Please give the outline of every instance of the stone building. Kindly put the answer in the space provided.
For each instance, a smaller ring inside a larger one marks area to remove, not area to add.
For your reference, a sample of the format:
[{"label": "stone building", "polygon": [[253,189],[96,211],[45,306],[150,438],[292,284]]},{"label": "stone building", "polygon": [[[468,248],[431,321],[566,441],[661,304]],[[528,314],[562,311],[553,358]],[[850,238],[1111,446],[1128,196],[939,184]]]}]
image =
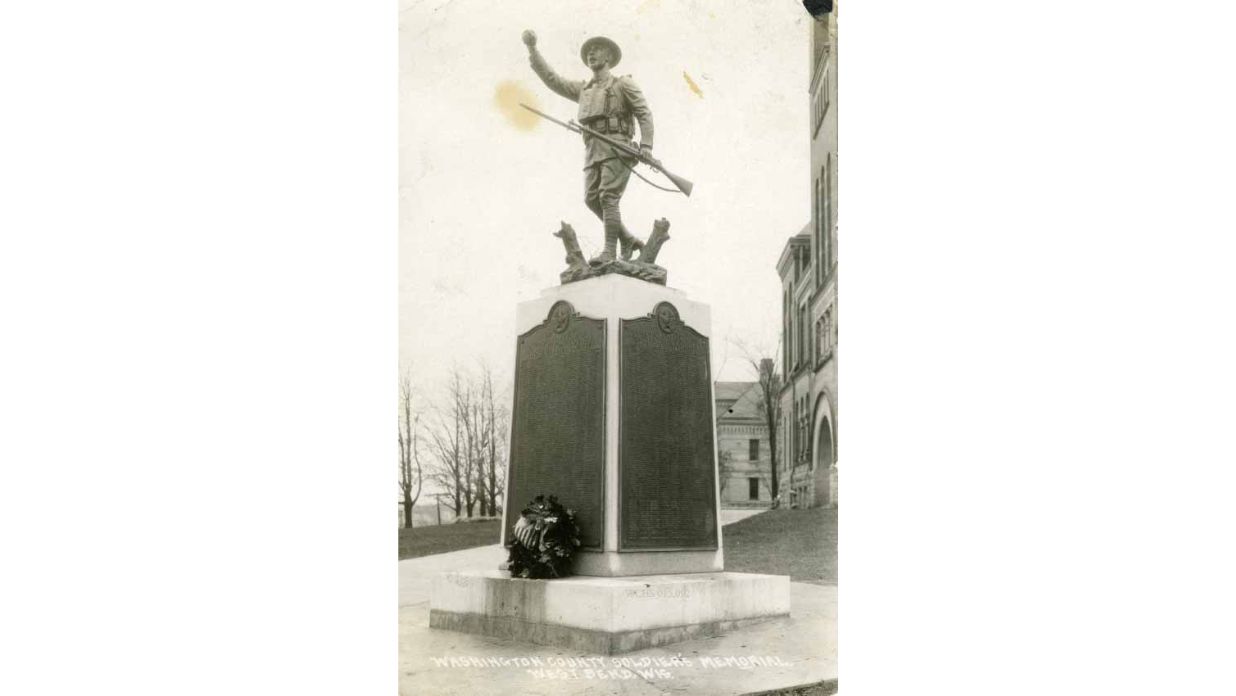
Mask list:
[{"label": "stone building", "polygon": [[760,406],[760,385],[756,382],[716,382],[714,387],[717,419],[717,443],[721,504],[723,508],[766,508],[771,505],[772,497],[769,437],[767,424]]},{"label": "stone building", "polygon": [[835,505],[837,501],[837,457],[836,434],[837,392],[837,107],[837,51],[836,4],[831,11],[813,22],[811,41],[811,77],[809,82],[812,221],[787,241],[776,267],[782,281],[782,386],[778,432],[779,444],[781,503],[799,506]]}]

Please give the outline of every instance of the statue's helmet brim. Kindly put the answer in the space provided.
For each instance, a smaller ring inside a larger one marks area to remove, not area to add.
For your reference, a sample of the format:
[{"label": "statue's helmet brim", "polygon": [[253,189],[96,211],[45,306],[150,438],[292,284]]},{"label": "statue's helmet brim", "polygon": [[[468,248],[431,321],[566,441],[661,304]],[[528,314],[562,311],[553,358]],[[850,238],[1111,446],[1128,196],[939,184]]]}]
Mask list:
[{"label": "statue's helmet brim", "polygon": [[617,65],[621,59],[621,50],[617,44],[612,40],[603,36],[597,36],[588,39],[582,44],[580,52],[581,60],[587,65],[587,53],[593,46],[600,45],[606,48],[610,51],[613,58],[609,66],[611,68]]}]

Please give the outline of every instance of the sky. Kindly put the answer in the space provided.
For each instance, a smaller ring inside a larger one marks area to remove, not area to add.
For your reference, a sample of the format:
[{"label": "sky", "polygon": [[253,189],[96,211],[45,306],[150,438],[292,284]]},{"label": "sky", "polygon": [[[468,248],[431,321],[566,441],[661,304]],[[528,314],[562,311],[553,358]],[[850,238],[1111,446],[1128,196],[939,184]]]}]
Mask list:
[{"label": "sky", "polygon": [[[542,0],[500,3],[471,0],[400,0],[399,281],[399,360],[421,393],[435,399],[452,365],[469,368],[486,361],[509,388],[515,354],[515,304],[556,285],[565,264],[562,243],[552,235],[562,220],[573,224],[586,257],[601,249],[602,225],[583,204],[583,147],[578,135],[530,116],[514,105],[521,100],[563,121],[574,118],[577,105],[550,92],[530,70],[521,31],[535,30],[540,51],[559,74],[574,80],[591,76],[578,55],[583,40],[598,34],[613,38],[623,50],[615,75],[632,75],[651,105],[655,127],[654,154],[672,171],[696,184],[691,198],[659,191],[632,177],[622,201],[623,220],[634,234],[645,239],[658,216],[671,220],[670,236],[657,260],[668,272],[668,285],[711,307],[714,380],[754,379],[735,341],[773,356],[779,333],[780,281],[774,266],[786,240],[810,221],[808,60],[810,19],[798,1],[772,0],[725,4],[666,0],[615,0],[585,4]],[[652,180],[669,184],[639,167]]]}]

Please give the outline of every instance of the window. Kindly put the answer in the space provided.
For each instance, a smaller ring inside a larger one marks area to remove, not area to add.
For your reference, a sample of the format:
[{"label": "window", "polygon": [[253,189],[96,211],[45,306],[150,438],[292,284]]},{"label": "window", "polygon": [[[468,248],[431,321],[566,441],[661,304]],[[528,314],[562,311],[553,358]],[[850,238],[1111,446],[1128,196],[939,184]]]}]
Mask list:
[{"label": "window", "polygon": [[836,186],[836,159],[829,153],[826,159],[826,166],[822,173],[824,180],[824,195],[822,207],[826,225],[823,232],[826,252],[825,260],[826,268],[824,272],[825,276],[836,262],[836,250],[833,243],[836,220],[836,203],[831,196]]},{"label": "window", "polygon": [[749,489],[748,494],[749,500],[759,500],[759,478],[748,478]]},{"label": "window", "polygon": [[833,339],[834,331],[834,326],[833,311],[831,307],[825,312],[824,325],[825,338],[828,352],[831,354],[835,343]]},{"label": "window", "polygon": [[815,137],[828,111],[831,99],[829,73],[829,66],[827,62],[823,67],[820,82],[812,98],[812,135]]},{"label": "window", "polygon": [[835,347],[835,324],[833,316],[833,308],[829,307],[816,323],[817,341],[817,363],[822,364],[832,355]]},{"label": "window", "polygon": [[827,113],[830,105],[831,97],[831,91],[830,74],[829,70],[830,66],[826,64],[823,70],[823,74],[821,79],[820,94],[822,105],[820,111],[820,120],[822,121],[824,117]]},{"label": "window", "polygon": [[760,457],[760,439],[749,439],[749,461],[758,461]]},{"label": "window", "polygon": [[833,246],[833,238],[836,217],[835,206],[832,196],[833,191],[836,186],[836,163],[830,152],[827,157],[825,202],[827,227],[825,231],[826,246],[828,251],[827,261],[830,267],[835,263],[835,250]]},{"label": "window", "polygon": [[800,464],[809,457],[810,448],[809,437],[810,436],[808,422],[809,418],[806,400],[808,397],[804,396],[796,400],[795,410],[797,441],[796,454],[797,460]]},{"label": "window", "polygon": [[822,168],[820,177],[815,180],[814,201],[814,227],[816,262],[815,276],[817,286],[822,284],[826,278],[828,269],[827,258],[827,242],[826,209],[827,183],[824,177],[824,171]]},{"label": "window", "polygon": [[798,337],[799,363],[804,364],[809,364],[810,360],[809,330],[808,313],[807,306],[805,303],[799,306],[798,316],[799,332]]},{"label": "window", "polygon": [[820,62],[827,59],[830,50],[829,39],[829,24],[827,18],[815,20],[812,25],[812,68],[817,67]]},{"label": "window", "polygon": [[830,309],[830,334],[829,338],[830,346],[836,347],[838,338],[838,323],[834,311],[835,307]]},{"label": "window", "polygon": [[796,433],[794,432],[796,428],[796,403],[789,404],[789,411],[785,416],[785,430],[786,438],[783,451],[786,455],[786,461],[787,467],[793,459],[796,440]]},{"label": "window", "polygon": [[792,328],[790,304],[790,296],[788,291],[783,291],[783,338],[782,342],[783,356],[783,363],[787,368],[791,368],[793,364],[791,359],[792,341]]},{"label": "window", "polygon": [[809,400],[809,396],[804,396],[802,412],[802,425],[804,444],[804,449],[803,456],[806,464],[810,467],[813,444],[811,440],[811,414]]},{"label": "window", "polygon": [[817,363],[822,362],[827,354],[827,346],[825,336],[826,335],[824,318],[822,316],[816,323],[816,349]]},{"label": "window", "polygon": [[812,201],[813,205],[812,210],[814,224],[813,233],[813,248],[817,257],[814,265],[813,274],[815,282],[817,286],[821,284],[823,276],[822,271],[822,265],[819,261],[819,256],[821,252],[821,238],[820,231],[822,227],[821,219],[822,215],[822,199],[820,193],[822,189],[822,184],[821,179],[815,178],[813,185],[813,197]]}]

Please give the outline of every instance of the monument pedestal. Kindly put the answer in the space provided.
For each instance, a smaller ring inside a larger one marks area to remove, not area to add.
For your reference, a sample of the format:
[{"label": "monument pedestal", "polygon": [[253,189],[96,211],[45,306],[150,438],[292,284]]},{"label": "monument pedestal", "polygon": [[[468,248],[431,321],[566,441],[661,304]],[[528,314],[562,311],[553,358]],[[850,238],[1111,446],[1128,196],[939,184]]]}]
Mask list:
[{"label": "monument pedestal", "polygon": [[516,371],[502,541],[506,545],[524,506],[537,495],[552,495],[575,512],[582,542],[572,566],[576,577],[549,581],[514,579],[498,570],[448,574],[435,578],[431,601],[431,626],[612,653],[714,634],[745,622],[789,614],[789,577],[724,573],[716,453],[714,399],[709,347],[710,315],[708,307],[671,288],[620,275],[605,275],[552,288],[518,306]]},{"label": "monument pedestal", "polygon": [[713,636],[756,621],[790,615],[790,588],[788,576],[729,573],[702,573],[615,578],[575,577],[558,580],[511,579],[503,570],[444,573],[433,578],[430,627],[440,628],[608,655],[653,647],[684,640]]},{"label": "monument pedestal", "polygon": [[723,571],[715,447],[715,420],[709,354],[710,311],[706,305],[688,299],[681,291],[620,275],[605,275],[545,290],[540,298],[518,304],[515,390],[503,540],[504,545],[523,507],[537,494],[555,495],[565,506],[575,509],[583,547],[577,552],[574,572],[579,575],[614,576]]}]

